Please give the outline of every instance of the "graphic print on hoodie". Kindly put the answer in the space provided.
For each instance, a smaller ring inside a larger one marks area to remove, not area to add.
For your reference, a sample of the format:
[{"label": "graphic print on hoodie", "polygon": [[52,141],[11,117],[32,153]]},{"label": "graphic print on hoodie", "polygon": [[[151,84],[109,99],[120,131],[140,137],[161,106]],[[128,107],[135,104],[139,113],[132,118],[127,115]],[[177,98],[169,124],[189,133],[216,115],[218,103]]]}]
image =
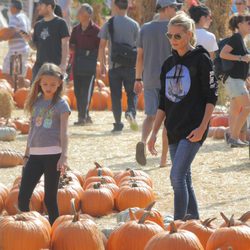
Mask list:
[{"label": "graphic print on hoodie", "polygon": [[[188,52],[183,56],[179,56],[177,52],[173,50],[173,53],[164,63],[162,67],[161,78],[161,85],[159,109],[163,110],[166,114],[165,124],[168,134],[169,144],[177,143],[181,140],[186,138],[190,133],[193,130],[199,127],[203,119],[207,103],[215,105],[217,100],[217,82],[214,76],[213,65],[208,52],[201,46],[197,46],[196,48]],[[205,139],[207,134],[207,130],[201,141],[201,144]]]}]

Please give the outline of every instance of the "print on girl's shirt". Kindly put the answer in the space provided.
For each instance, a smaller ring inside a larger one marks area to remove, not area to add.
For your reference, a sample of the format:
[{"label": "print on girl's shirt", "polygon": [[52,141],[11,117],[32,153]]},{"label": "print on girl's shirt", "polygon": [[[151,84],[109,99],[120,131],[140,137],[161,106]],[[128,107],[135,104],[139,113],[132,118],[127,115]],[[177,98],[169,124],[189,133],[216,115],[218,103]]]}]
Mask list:
[{"label": "print on girl's shirt", "polygon": [[44,119],[43,126],[45,128],[51,128],[52,126],[52,119],[53,111],[51,110],[49,111],[48,111]]},{"label": "print on girl's shirt", "polygon": [[185,65],[178,64],[173,67],[166,75],[166,82],[165,80],[166,91],[165,96],[171,101],[176,103],[179,102],[185,98],[185,97],[188,93],[190,89],[191,81],[190,74],[188,69]]},{"label": "print on girl's shirt", "polygon": [[[34,116],[36,116],[35,119],[35,126],[38,127],[43,126],[45,128],[51,128],[52,126],[52,120],[53,114],[53,110],[49,110],[49,112],[47,108],[40,108],[37,112],[36,109],[33,113]],[[37,113],[37,117],[36,115]]]}]

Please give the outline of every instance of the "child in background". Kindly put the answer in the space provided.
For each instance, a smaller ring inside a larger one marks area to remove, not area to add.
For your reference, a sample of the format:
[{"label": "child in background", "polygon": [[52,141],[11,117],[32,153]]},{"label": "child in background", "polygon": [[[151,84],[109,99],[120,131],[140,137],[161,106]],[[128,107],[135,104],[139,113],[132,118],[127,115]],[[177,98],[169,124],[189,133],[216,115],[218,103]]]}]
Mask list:
[{"label": "child in background", "polygon": [[51,226],[59,215],[57,201],[57,195],[60,173],[65,171],[67,164],[67,159],[68,137],[67,131],[68,127],[68,119],[71,111],[66,101],[61,98],[63,87],[63,76],[59,67],[50,63],[45,63],[41,68],[33,84],[28,98],[25,105],[25,109],[31,116],[31,124],[24,158],[25,162],[18,200],[18,206],[21,211],[29,211],[29,203],[34,189],[43,174],[45,177],[45,195],[44,199],[47,209]]}]

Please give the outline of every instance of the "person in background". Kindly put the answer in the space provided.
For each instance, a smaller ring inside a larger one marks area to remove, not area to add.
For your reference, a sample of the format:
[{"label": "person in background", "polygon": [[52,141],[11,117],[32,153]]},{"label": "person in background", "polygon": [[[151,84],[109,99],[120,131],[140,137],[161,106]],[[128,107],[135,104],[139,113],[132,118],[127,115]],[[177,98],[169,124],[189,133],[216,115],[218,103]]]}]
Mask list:
[{"label": "person in background", "polygon": [[[144,100],[146,117],[143,122],[142,129],[141,141],[136,144],[136,161],[141,165],[146,165],[146,146],[147,140],[151,132],[159,103],[160,79],[160,73],[162,65],[166,58],[171,55],[171,46],[165,35],[167,30],[167,26],[170,19],[176,15],[177,8],[182,5],[173,0],[158,0],[156,6],[159,16],[157,19],[147,23],[142,26],[140,31],[137,56],[136,71],[135,93],[140,94],[144,88]],[[163,145],[160,166],[162,167],[166,166],[168,146],[167,139],[166,130],[163,128]]]},{"label": "person in background", "polygon": [[41,67],[33,84],[25,105],[25,110],[31,115],[31,125],[24,157],[24,166],[18,199],[18,207],[20,211],[25,212],[29,211],[29,207],[30,199],[34,190],[42,175],[44,174],[44,181],[45,195],[44,200],[48,213],[51,226],[59,215],[57,200],[57,195],[60,173],[65,173],[67,166],[68,140],[68,119],[71,112],[68,103],[62,98],[63,86],[63,75],[61,69],[57,66],[50,63],[46,63]]},{"label": "person in background", "polygon": [[250,98],[249,93],[247,89],[247,84],[249,87],[249,82],[248,78],[250,57],[249,53],[245,45],[244,40],[245,37],[250,34],[250,15],[233,15],[229,22],[229,26],[234,34],[229,38],[229,40],[220,53],[220,57],[223,59],[233,61],[233,67],[229,72],[229,76],[225,82],[225,87],[230,98],[230,110],[229,129],[229,133],[225,134],[226,140],[232,147],[244,147],[249,145],[249,143],[241,140],[240,138],[240,132],[246,122],[248,116],[250,112]]},{"label": "person in background", "polygon": [[[119,132],[123,130],[124,125],[121,121],[122,109],[121,103],[122,93],[122,86],[124,86],[127,96],[127,101],[128,107],[126,112],[125,117],[128,121],[130,125],[131,129],[135,130],[139,129],[135,119],[136,117],[136,101],[137,97],[134,91],[135,73],[135,65],[124,66],[118,63],[113,62],[111,58],[112,45],[111,38],[109,30],[110,26],[110,22],[108,20],[103,26],[100,31],[99,36],[101,38],[99,50],[99,57],[101,72],[104,75],[108,73],[109,74],[111,95],[112,105],[112,109],[115,121],[113,129],[111,132]],[[113,31],[114,41],[119,45],[123,44],[127,44],[131,48],[136,48],[139,32],[139,24],[131,18],[127,16],[128,4],[128,0],[114,0],[114,7],[115,15],[113,18]],[[107,65],[105,55],[105,49],[109,41],[110,46],[109,53],[109,72],[107,72]]]},{"label": "person in background", "polygon": [[193,6],[197,6],[199,5],[199,1],[197,0],[184,0],[183,2],[182,9],[184,12],[189,13],[189,9]]},{"label": "person in background", "polygon": [[248,11],[247,4],[247,0],[236,0],[235,3],[237,12],[236,13],[240,14],[238,15],[243,15],[247,13]]},{"label": "person in background", "polygon": [[79,24],[73,28],[72,33],[70,39],[70,49],[72,50],[74,59],[73,65],[74,87],[75,94],[77,102],[78,116],[78,120],[74,125],[84,125],[87,123],[92,123],[91,117],[89,115],[89,107],[94,87],[96,68],[97,59],[100,40],[98,36],[100,29],[91,19],[93,14],[93,9],[90,5],[85,3],[80,8],[78,12],[78,16]]},{"label": "person in background", "polygon": [[195,21],[196,29],[196,33],[197,45],[202,45],[209,53],[212,60],[215,58],[215,53],[218,49],[218,46],[215,35],[207,30],[209,28],[212,21],[210,9],[207,6],[203,5],[200,5],[196,6],[192,6],[189,10],[190,17]]},{"label": "person in background", "polygon": [[172,55],[167,59],[163,65],[161,75],[161,79],[160,102],[151,136],[148,145],[148,149],[154,155],[158,154],[155,148],[155,143],[157,138],[157,134],[162,123],[165,120],[169,144],[169,148],[172,164],[170,176],[171,182],[174,192],[174,220],[182,219],[188,214],[194,219],[199,219],[199,215],[198,206],[192,184],[191,169],[191,165],[202,144],[206,139],[210,121],[217,99],[217,84],[213,70],[213,64],[207,51],[201,46],[195,47],[195,26],[194,21],[185,14],[180,14],[171,19],[168,26],[168,31],[167,35],[170,41],[173,51]]},{"label": "person in background", "polygon": [[71,29],[71,22],[70,13],[70,9],[72,2],[72,0],[58,0],[58,5],[61,7],[62,11],[62,15],[67,24],[69,28],[70,31]]},{"label": "person in background", "polygon": [[3,64],[3,72],[5,77],[14,88],[14,83],[13,78],[11,75],[11,70],[10,66],[11,62],[11,57],[16,54],[17,55],[21,55],[22,71],[19,77],[18,82],[18,87],[23,87],[25,83],[24,80],[26,75],[27,67],[27,63],[30,51],[28,43],[27,43],[20,34],[24,32],[28,34],[31,28],[30,26],[30,22],[26,14],[22,11],[23,7],[22,1],[18,0],[12,0],[10,4],[10,12],[11,14],[9,18],[9,35],[10,39],[8,41],[8,45],[9,49],[4,59]]},{"label": "person in background", "polygon": [[31,48],[37,51],[36,60],[32,70],[33,76],[32,82],[33,82],[39,70],[44,63],[49,62],[58,65],[61,69],[64,74],[66,70],[69,47],[68,43],[69,41],[69,31],[66,22],[61,18],[55,15],[54,11],[56,4],[54,0],[40,0],[38,8],[38,14],[44,17],[35,24],[33,36],[29,34],[23,34],[23,37],[28,41]]}]

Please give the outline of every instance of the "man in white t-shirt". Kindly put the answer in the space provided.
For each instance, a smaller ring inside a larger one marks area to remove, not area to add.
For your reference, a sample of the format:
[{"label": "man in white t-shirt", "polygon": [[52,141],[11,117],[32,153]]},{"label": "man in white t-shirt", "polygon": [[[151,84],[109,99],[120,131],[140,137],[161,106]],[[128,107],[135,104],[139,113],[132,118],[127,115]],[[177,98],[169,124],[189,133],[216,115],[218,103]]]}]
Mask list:
[{"label": "man in white t-shirt", "polygon": [[202,46],[209,52],[211,59],[215,59],[215,53],[218,49],[218,47],[215,35],[207,30],[209,27],[212,21],[211,16],[211,12],[209,8],[207,6],[203,5],[198,5],[200,6],[192,6],[189,10],[190,15],[193,20],[195,21],[196,27],[196,31],[197,45],[201,45]]},{"label": "man in white t-shirt", "polygon": [[9,24],[8,29],[9,27],[10,38],[8,42],[9,49],[7,54],[4,59],[3,66],[3,72],[7,80],[13,85],[13,80],[11,76],[11,70],[10,66],[11,62],[11,57],[14,55],[21,55],[21,66],[22,64],[21,71],[19,77],[19,84],[24,83],[24,78],[26,74],[27,66],[27,62],[29,54],[29,46],[27,42],[23,39],[20,32],[30,33],[30,22],[28,18],[22,11],[22,2],[19,0],[12,0],[10,6],[10,12],[11,14],[9,18]]}]

